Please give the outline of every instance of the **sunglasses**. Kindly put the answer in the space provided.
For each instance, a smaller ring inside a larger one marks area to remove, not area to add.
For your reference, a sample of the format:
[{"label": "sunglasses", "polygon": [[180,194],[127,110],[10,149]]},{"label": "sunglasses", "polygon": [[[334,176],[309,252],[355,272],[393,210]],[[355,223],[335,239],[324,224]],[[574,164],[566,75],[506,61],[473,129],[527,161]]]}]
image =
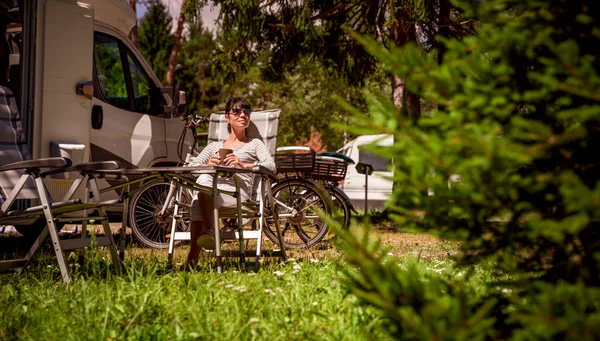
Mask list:
[{"label": "sunglasses", "polygon": [[242,112],[246,114],[246,115],[250,115],[252,113],[251,109],[247,109],[233,108],[232,110],[231,108],[231,113],[235,115],[240,115]]}]

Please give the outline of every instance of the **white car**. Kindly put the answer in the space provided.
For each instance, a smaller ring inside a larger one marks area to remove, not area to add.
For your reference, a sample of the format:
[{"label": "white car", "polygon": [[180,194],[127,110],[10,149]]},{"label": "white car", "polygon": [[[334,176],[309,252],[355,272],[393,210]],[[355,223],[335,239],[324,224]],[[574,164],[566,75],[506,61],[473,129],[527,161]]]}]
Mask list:
[{"label": "white car", "polygon": [[373,173],[368,177],[367,182],[368,192],[366,193],[367,197],[367,210],[374,209],[383,209],[392,192],[392,160],[365,150],[361,146],[371,144],[375,144],[381,146],[389,146],[393,145],[393,135],[379,134],[381,135],[366,135],[360,136],[350,141],[337,151],[353,159],[356,163],[348,167],[346,177],[342,186],[342,190],[347,194],[356,210],[364,211],[365,207],[365,174],[358,173],[356,166],[357,163],[369,164],[373,167]]}]

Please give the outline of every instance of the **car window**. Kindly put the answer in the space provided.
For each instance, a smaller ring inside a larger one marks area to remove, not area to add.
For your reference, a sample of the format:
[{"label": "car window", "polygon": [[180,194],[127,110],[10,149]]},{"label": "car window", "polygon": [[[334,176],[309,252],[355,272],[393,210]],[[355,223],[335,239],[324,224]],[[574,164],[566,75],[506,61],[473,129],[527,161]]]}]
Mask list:
[{"label": "car window", "polygon": [[150,98],[151,82],[149,78],[137,61],[129,52],[127,56],[132,82],[133,93],[134,99],[134,111],[141,113],[148,113],[150,110]]},{"label": "car window", "polygon": [[391,163],[391,160],[382,156],[374,154],[370,152],[359,149],[359,160],[358,162],[372,165],[374,171],[389,171]]},{"label": "car window", "polygon": [[131,110],[131,108],[127,92],[127,87],[124,69],[120,52],[119,41],[112,37],[102,34],[95,33],[94,42],[95,74],[100,92],[100,99],[119,108],[126,110]]}]

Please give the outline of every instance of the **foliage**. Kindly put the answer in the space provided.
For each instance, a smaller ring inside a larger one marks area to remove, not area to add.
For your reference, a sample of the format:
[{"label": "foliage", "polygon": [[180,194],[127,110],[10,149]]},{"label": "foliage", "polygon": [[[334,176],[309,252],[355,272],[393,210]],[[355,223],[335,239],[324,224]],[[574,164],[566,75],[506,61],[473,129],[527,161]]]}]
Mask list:
[{"label": "foliage", "polygon": [[[281,82],[264,80],[261,76],[261,72],[258,66],[252,67],[245,72],[241,71],[235,81],[227,82],[221,86],[221,103],[212,109],[222,110],[228,97],[236,95],[248,98],[255,110],[275,108],[283,109],[278,134],[278,145],[295,145],[298,140],[310,138],[311,126],[322,135],[322,144],[330,150],[335,150],[343,145],[344,135],[331,127],[331,122],[344,122],[347,117],[345,110],[335,101],[334,96],[346,98],[353,104],[366,110],[365,103],[358,88],[349,86],[341,80],[323,73],[322,65],[304,59],[292,70],[284,74],[285,79]],[[378,87],[386,89],[381,83],[381,72],[374,75],[368,81]],[[222,37],[217,37],[217,43],[219,51],[228,50]],[[213,64],[213,74],[222,75],[225,71],[221,70],[219,64]]]},{"label": "foliage", "polygon": [[171,33],[172,25],[172,19],[165,5],[160,0],[149,0],[147,11],[140,21],[138,29],[139,49],[143,56],[149,63],[157,77],[164,83],[170,55],[173,45],[173,38]]},{"label": "foliage", "polygon": [[388,329],[394,336],[427,339],[600,339],[600,184],[598,180],[600,157],[597,151],[600,146],[600,63],[595,48],[600,42],[600,26],[592,17],[600,11],[600,3],[587,1],[549,1],[457,0],[467,16],[481,23],[476,35],[462,40],[444,39],[445,55],[440,65],[436,55],[414,45],[388,50],[368,37],[358,37],[372,53],[385,62],[390,71],[404,79],[407,87],[424,98],[439,104],[440,108],[412,123],[390,101],[377,95],[368,95],[370,119],[365,119],[361,110],[347,108],[355,113],[350,125],[356,133],[383,132],[394,134],[395,146],[372,150],[394,159],[394,194],[388,206],[390,217],[407,228],[423,229],[444,237],[461,241],[460,263],[469,273],[476,266],[492,267],[498,274],[506,274],[506,279],[490,281],[484,293],[477,295],[462,281],[449,282],[439,278],[418,279],[414,272],[384,261],[385,256],[371,245],[363,246],[350,234],[345,238],[352,263],[361,270],[350,276],[354,292],[365,301],[382,309],[400,327]]},{"label": "foliage", "polygon": [[[352,86],[362,86],[379,68],[379,62],[356,41],[350,38],[346,28],[372,37],[385,46],[402,46],[410,42],[419,43],[429,48],[438,44],[437,34],[444,36],[464,35],[472,30],[470,22],[458,24],[461,14],[455,10],[448,0],[410,0],[388,1],[336,0],[310,1],[278,1],[212,0],[221,7],[220,16],[225,34],[232,48],[217,56],[217,62],[230,68],[224,67],[226,79],[235,79],[240,69],[244,70],[254,65],[254,60],[268,53],[268,62],[261,65],[262,78],[268,80],[283,80],[287,71],[291,70],[301,61],[307,59],[322,65],[324,72]],[[409,108],[418,115],[420,111],[418,97],[404,89],[403,80],[391,76],[388,81],[391,85],[391,95],[396,105],[400,107],[407,103]]]},{"label": "foliage", "polygon": [[314,126],[311,126],[311,131],[309,139],[304,137],[297,141],[296,141],[295,145],[302,146],[307,146],[314,150],[316,154],[326,151],[327,151],[327,146],[324,146],[322,142],[322,134],[317,131],[315,131]]},{"label": "foliage", "polygon": [[213,112],[216,106],[220,103],[220,99],[222,83],[218,75],[213,73],[212,66],[216,44],[211,33],[203,27],[203,22],[199,19],[190,20],[189,26],[188,35],[182,43],[181,49],[178,58],[180,67],[178,68],[176,76],[182,82],[186,92],[187,107],[188,113],[197,114],[206,116]]},{"label": "foliage", "polygon": [[101,84],[100,89],[104,92],[103,95],[110,100],[122,98],[127,98],[127,90],[124,75],[123,65],[120,61],[120,54],[118,44],[113,40],[104,41],[101,35],[95,43],[95,49],[94,53],[96,54],[98,63],[96,66],[99,80]]}]

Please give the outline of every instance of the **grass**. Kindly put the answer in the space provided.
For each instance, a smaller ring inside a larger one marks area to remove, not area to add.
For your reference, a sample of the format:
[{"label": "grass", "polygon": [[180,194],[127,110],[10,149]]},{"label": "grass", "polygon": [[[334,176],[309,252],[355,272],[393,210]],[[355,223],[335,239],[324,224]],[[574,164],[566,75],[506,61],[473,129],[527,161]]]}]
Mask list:
[{"label": "grass", "polygon": [[[88,251],[87,262],[82,269],[73,265],[74,280],[68,285],[62,284],[57,266],[50,254],[38,257],[25,275],[17,276],[10,272],[0,273],[0,339],[26,339],[97,340],[128,339],[307,340],[383,340],[387,338],[380,326],[385,322],[379,311],[359,303],[355,297],[348,294],[339,265],[343,257],[334,246],[319,249],[293,250],[287,263],[265,261],[259,272],[239,271],[236,262],[230,262],[224,274],[218,275],[212,270],[213,260],[209,260],[201,263],[196,272],[166,271],[166,250],[153,250],[135,247],[128,249],[125,262],[126,274],[117,277],[106,270],[110,263],[108,255],[104,250],[92,249]],[[392,232],[382,229],[375,232],[390,249],[390,255],[401,261],[414,260],[433,267],[443,267],[449,254],[453,253],[457,246],[426,235]],[[187,246],[177,249],[175,263],[182,263]],[[71,265],[76,264],[76,254],[72,253],[68,257]]]}]

